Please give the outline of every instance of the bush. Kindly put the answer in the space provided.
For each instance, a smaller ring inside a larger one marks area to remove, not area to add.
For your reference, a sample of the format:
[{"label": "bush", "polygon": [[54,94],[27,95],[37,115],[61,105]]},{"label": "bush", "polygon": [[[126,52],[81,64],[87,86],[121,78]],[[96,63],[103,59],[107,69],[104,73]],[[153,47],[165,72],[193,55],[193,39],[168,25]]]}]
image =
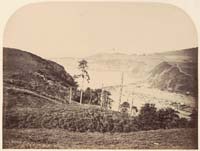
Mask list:
[{"label": "bush", "polygon": [[171,108],[167,108],[165,109],[161,109],[158,111],[157,112],[158,121],[159,125],[159,128],[169,129],[170,128],[175,128],[179,126],[179,123],[177,123],[181,120],[180,119],[177,113],[178,113],[178,112]]},{"label": "bush", "polygon": [[142,107],[138,116],[132,117],[122,113],[109,111],[100,109],[94,109],[80,110],[74,111],[74,109],[68,108],[59,109],[55,108],[54,109],[50,108],[43,110],[34,111],[26,112],[19,113],[15,112],[7,114],[4,114],[4,128],[45,128],[49,129],[56,128],[60,128],[65,129],[69,131],[84,132],[88,131],[93,132],[102,132],[100,133],[109,132],[130,132],[144,130],[164,129],[175,128],[183,128],[191,126],[195,126],[196,113],[195,112],[191,115],[193,118],[190,122],[184,118],[179,118],[179,117],[176,111],[170,108],[163,109],[157,110],[154,104],[146,104]]},{"label": "bush", "polygon": [[176,122],[178,123],[177,127],[180,128],[185,128],[189,127],[189,121],[185,118],[181,118]]},{"label": "bush", "polygon": [[190,121],[189,126],[193,128],[197,128],[198,126],[198,112],[195,108],[192,112],[192,114],[190,116],[191,120]]},{"label": "bush", "polygon": [[157,129],[158,127],[157,109],[156,108],[154,104],[150,104],[148,103],[146,104],[142,107],[138,116],[138,120],[140,128],[140,129],[144,130],[148,130]]},{"label": "bush", "polygon": [[[141,109],[140,113],[139,114],[138,119],[136,123],[138,124],[140,130],[145,130],[162,129],[180,128],[185,128],[189,126],[189,122],[187,119],[179,117],[178,112],[171,108],[168,108],[157,110],[154,104],[145,104]],[[194,116],[195,118],[195,115]]]}]

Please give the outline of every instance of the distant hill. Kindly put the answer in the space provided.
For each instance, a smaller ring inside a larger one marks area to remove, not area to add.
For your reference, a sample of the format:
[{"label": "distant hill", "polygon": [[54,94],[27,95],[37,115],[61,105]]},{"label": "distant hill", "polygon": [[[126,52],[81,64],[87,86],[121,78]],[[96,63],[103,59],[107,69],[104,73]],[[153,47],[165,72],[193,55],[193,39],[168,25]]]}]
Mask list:
[{"label": "distant hill", "polygon": [[8,109],[10,107],[26,107],[24,106],[33,107],[39,107],[46,104],[45,102],[56,103],[67,102],[69,98],[69,94],[68,87],[71,86],[76,86],[76,83],[70,74],[65,71],[64,67],[52,61],[46,60],[42,58],[31,53],[16,49],[10,48],[3,48],[3,77],[4,99],[4,107]]},{"label": "distant hill", "polygon": [[94,55],[84,58],[88,60],[113,60],[111,59],[120,60],[124,60],[131,59],[131,56],[127,54],[123,53],[99,53]]},{"label": "distant hill", "polygon": [[198,90],[198,66],[197,62],[198,52],[198,48],[190,48],[192,49],[187,49],[176,51],[168,52],[158,55],[165,55],[167,61],[164,61],[159,64],[150,71],[149,81],[152,87],[158,88],[162,90],[164,90],[186,94],[191,94],[189,95],[197,96]]},{"label": "distant hill", "polygon": [[197,59],[198,52],[198,48],[196,47],[192,48],[184,49],[181,50],[169,51],[162,53],[154,53],[157,55],[166,55],[164,56],[171,55],[188,56],[192,57],[193,59]]}]

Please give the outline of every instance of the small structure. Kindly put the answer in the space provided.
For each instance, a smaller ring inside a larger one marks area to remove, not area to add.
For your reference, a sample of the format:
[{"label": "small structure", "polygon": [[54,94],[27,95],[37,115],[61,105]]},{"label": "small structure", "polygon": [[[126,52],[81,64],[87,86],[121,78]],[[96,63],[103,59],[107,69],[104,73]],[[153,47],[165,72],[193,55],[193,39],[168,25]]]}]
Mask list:
[{"label": "small structure", "polygon": [[136,116],[136,113],[137,115],[138,110],[136,106],[132,106],[131,108],[130,115],[132,116]]},{"label": "small structure", "polygon": [[120,112],[129,114],[131,116],[136,116],[136,115],[138,111],[137,107],[132,105],[132,106],[127,102],[123,102],[120,106]]}]

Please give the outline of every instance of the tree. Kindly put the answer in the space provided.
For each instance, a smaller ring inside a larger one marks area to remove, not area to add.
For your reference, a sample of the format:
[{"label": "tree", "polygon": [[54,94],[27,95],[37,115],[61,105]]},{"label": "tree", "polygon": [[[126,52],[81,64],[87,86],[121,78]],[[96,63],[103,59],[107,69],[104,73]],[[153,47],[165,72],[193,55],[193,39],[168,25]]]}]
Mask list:
[{"label": "tree", "polygon": [[102,89],[94,89],[92,92],[91,104],[96,105],[101,105],[101,97]]},{"label": "tree", "polygon": [[120,112],[128,114],[128,112],[130,108],[130,104],[127,102],[123,102],[120,106]]},{"label": "tree", "polygon": [[106,109],[111,109],[111,104],[113,101],[110,97],[111,93],[109,91],[105,90],[103,92],[102,100],[103,98],[102,107]]},{"label": "tree", "polygon": [[111,93],[109,91],[105,90],[104,89],[102,94],[102,89],[92,89],[88,87],[84,92],[83,97],[83,99],[84,103],[88,104],[99,105],[103,105],[101,106],[105,109],[111,109],[111,104],[113,101],[110,97]]},{"label": "tree", "polygon": [[165,129],[177,127],[179,126],[179,122],[181,122],[182,124],[183,120],[182,118],[181,121],[178,115],[178,111],[173,110],[175,109],[170,108],[166,108],[164,109],[160,109],[157,113],[159,124],[159,128],[163,128]]},{"label": "tree", "polygon": [[88,87],[84,92],[83,95],[82,100],[83,98],[83,103],[86,104],[90,104],[91,103],[92,95],[92,89]]},{"label": "tree", "polygon": [[146,103],[141,109],[139,114],[138,117],[139,122],[140,126],[140,128],[144,130],[149,130],[156,129],[158,128],[157,111],[157,107],[156,109],[155,104],[152,104]]},{"label": "tree", "polygon": [[88,62],[87,61],[83,59],[84,60],[79,61],[78,69],[79,68],[81,72],[81,74],[75,76],[75,78],[77,78],[81,77],[82,78],[81,87],[80,102],[81,105],[82,103],[83,93],[84,83],[84,82],[86,79],[89,84],[90,78],[88,71],[87,72],[88,64],[87,66]]}]

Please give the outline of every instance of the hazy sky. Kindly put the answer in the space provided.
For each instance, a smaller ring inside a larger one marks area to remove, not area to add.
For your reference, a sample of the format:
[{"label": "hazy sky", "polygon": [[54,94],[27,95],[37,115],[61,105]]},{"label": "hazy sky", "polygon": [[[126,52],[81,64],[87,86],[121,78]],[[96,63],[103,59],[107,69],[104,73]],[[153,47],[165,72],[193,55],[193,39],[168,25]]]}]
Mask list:
[{"label": "hazy sky", "polygon": [[189,17],[182,11],[177,8],[170,5],[153,3],[107,2],[76,2],[72,3],[66,2],[53,2],[49,3],[39,3],[26,6],[18,10],[10,19],[7,24],[4,35],[4,46],[8,47],[12,47],[28,51],[46,58],[71,57],[83,57],[103,52],[112,52],[137,53],[146,53],[167,51],[193,47],[197,46],[197,34],[193,24]]}]

